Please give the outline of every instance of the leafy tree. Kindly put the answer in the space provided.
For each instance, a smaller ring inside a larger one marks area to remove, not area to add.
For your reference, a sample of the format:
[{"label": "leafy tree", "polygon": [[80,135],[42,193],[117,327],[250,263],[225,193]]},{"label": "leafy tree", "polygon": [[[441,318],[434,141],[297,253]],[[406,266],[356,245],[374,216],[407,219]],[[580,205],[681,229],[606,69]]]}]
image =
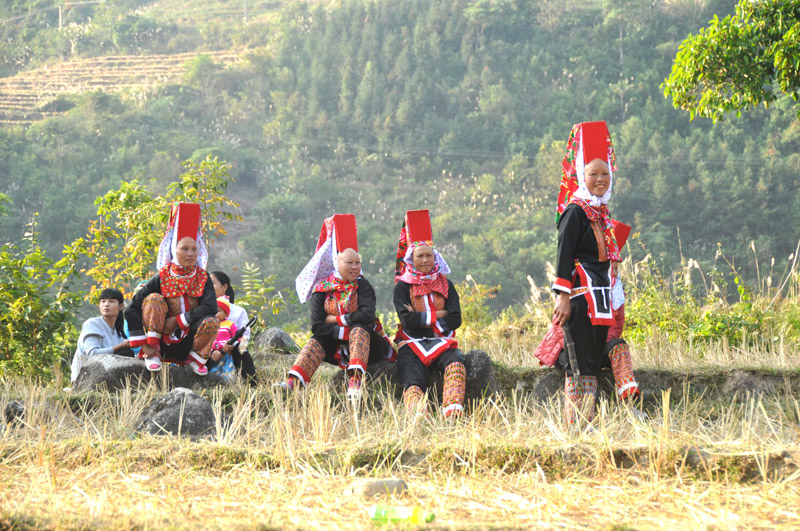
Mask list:
[{"label": "leafy tree", "polygon": [[80,292],[70,290],[70,282],[76,275],[77,254],[71,251],[57,263],[46,256],[38,241],[38,227],[34,217],[21,241],[16,243],[6,243],[0,246],[0,375],[17,374],[33,377],[47,377],[60,370],[59,359],[68,359],[76,339],[71,320],[82,299]]},{"label": "leafy tree", "polygon": [[244,292],[241,297],[236,297],[236,303],[250,310],[250,316],[257,319],[254,328],[263,330],[267,327],[268,321],[266,315],[270,314],[274,317],[287,307],[286,301],[280,292],[276,291],[274,284],[275,280],[275,275],[262,276],[260,268],[250,263],[245,263],[242,269],[242,287]]},{"label": "leafy tree", "polygon": [[[793,0],[779,0],[759,1],[742,0],[737,4],[735,13],[721,20],[715,15],[708,27],[686,39],[680,47],[669,76],[662,85],[665,96],[672,97],[675,107],[689,111],[691,117],[698,116],[719,120],[728,112],[746,110],[763,103],[766,107],[778,98],[778,93],[790,95],[796,102],[800,88],[800,2]],[[794,106],[800,118],[800,105]]]},{"label": "leafy tree", "polygon": [[112,286],[125,292],[152,274],[159,246],[169,219],[171,205],[177,202],[193,202],[201,204],[204,241],[209,248],[217,237],[227,234],[224,221],[241,221],[241,216],[233,212],[239,205],[224,195],[230,180],[227,165],[210,156],[199,163],[189,160],[182,164],[186,170],[177,181],[168,185],[162,194],[151,195],[140,181],[122,182],[118,190],[113,190],[96,200],[98,219],[91,221],[86,237],[77,239],[69,247],[69,252],[90,259],[89,267],[80,270],[95,282],[90,287],[89,296],[93,299],[105,287]]}]

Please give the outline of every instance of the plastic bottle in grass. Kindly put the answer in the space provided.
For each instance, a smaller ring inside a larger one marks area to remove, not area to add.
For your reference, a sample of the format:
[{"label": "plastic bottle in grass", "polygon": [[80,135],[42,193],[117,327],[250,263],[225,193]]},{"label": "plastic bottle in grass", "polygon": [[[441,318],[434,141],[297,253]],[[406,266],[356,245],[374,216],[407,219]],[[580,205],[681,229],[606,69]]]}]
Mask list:
[{"label": "plastic bottle in grass", "polygon": [[425,511],[420,507],[413,507],[393,506],[378,504],[380,505],[374,505],[369,508],[369,515],[373,522],[381,524],[388,523],[401,523],[421,524],[433,521],[435,516],[434,513]]}]

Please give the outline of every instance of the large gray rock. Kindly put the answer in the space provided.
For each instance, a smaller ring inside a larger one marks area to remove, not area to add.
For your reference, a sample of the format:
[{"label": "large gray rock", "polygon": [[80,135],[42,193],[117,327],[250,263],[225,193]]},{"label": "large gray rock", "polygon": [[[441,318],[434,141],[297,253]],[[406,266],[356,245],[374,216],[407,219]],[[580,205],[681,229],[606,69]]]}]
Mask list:
[{"label": "large gray rock", "polygon": [[5,418],[7,424],[15,426],[21,425],[24,421],[25,409],[24,404],[16,400],[12,400],[7,405],[5,409]]},{"label": "large gray rock", "polygon": [[104,386],[111,392],[126,387],[128,380],[133,386],[146,385],[152,378],[161,378],[162,374],[169,373],[169,388],[183,387],[201,389],[207,389],[222,385],[227,385],[227,381],[221,376],[217,374],[208,374],[204,376],[199,376],[193,373],[189,367],[173,366],[162,368],[161,372],[151,372],[146,369],[142,359],[113,355],[100,355],[91,357],[83,367],[73,387],[75,391],[87,391]]},{"label": "large gray rock", "polygon": [[260,333],[255,340],[256,348],[257,352],[263,352],[267,350],[275,350],[287,353],[299,352],[299,348],[288,333],[281,329],[276,327],[272,327]]},{"label": "large gray rock", "polygon": [[[480,399],[498,394],[500,390],[489,356],[483,350],[473,350],[465,353],[465,366],[467,374],[467,380],[465,397],[467,401]],[[367,370],[367,386],[386,385],[393,387],[396,398],[402,399],[402,388],[396,363],[391,363],[387,361],[369,363]],[[441,401],[443,385],[443,372],[436,370],[432,370],[427,384],[429,390],[434,390],[437,397]],[[340,387],[344,385],[344,371],[340,371],[332,380],[333,384]]]},{"label": "large gray rock", "polygon": [[199,437],[213,435],[216,424],[214,412],[210,402],[186,388],[178,387],[166,395],[150,404],[142,413],[136,431],[159,435],[187,435],[193,437]]}]

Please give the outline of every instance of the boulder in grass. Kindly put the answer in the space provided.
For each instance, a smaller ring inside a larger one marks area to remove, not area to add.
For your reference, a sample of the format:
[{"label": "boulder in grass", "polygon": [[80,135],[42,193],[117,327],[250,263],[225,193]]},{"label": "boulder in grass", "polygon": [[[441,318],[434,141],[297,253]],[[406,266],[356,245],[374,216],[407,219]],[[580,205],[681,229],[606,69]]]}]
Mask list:
[{"label": "boulder in grass", "polygon": [[24,404],[16,400],[12,400],[7,405],[5,409],[5,419],[7,424],[14,426],[21,425],[24,421],[25,408]]},{"label": "boulder in grass", "polygon": [[281,329],[276,327],[271,327],[259,334],[256,339],[256,347],[259,352],[263,352],[267,350],[279,351],[287,354],[298,352],[300,349],[288,333]]},{"label": "boulder in grass", "polygon": [[[146,369],[143,360],[136,358],[114,355],[95,355],[89,358],[82,368],[73,387],[74,391],[89,391],[104,386],[111,392],[126,387],[128,380],[132,385],[147,384],[152,378],[159,378],[164,373],[165,369],[160,372],[151,372]],[[208,374],[204,376],[199,376],[193,373],[189,367],[171,366],[166,369],[169,374],[169,388],[181,387],[207,389],[222,385],[227,385],[227,381],[221,376],[217,374]]]},{"label": "boulder in grass", "polygon": [[[499,394],[500,390],[489,356],[483,350],[471,350],[465,354],[466,381],[466,390],[465,397],[467,401],[480,399]],[[369,364],[367,370],[367,385],[381,385],[388,384],[393,386],[396,398],[402,399],[402,389],[397,364],[386,361],[377,361]],[[436,370],[432,370],[428,382],[428,389],[436,392],[437,398],[441,400],[443,384],[443,372]],[[333,379],[334,385],[344,386],[344,371],[340,371]]]},{"label": "boulder in grass", "polygon": [[193,437],[200,437],[213,435],[216,427],[216,421],[212,405],[209,401],[199,396],[189,389],[179,387],[147,406],[141,416],[136,431],[156,435],[183,435]]}]

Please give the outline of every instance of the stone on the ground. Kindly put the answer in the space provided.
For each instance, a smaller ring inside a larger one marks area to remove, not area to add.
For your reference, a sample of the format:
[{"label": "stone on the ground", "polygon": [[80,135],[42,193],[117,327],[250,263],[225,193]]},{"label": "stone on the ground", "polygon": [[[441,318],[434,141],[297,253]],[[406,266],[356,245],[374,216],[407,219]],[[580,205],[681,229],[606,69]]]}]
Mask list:
[{"label": "stone on the ground", "polygon": [[486,352],[481,350],[472,350],[465,355],[465,364],[467,376],[466,393],[466,400],[477,399],[489,396],[499,394],[500,390],[494,371],[491,360]]},{"label": "stone on the ground", "polygon": [[159,435],[185,435],[193,437],[213,435],[216,424],[213,408],[209,401],[199,396],[189,389],[179,387],[147,406],[143,412],[135,431]]},{"label": "stone on the ground", "polygon": [[345,489],[344,494],[347,496],[357,495],[355,496],[371,497],[383,494],[393,495],[397,496],[405,493],[408,488],[407,484],[401,479],[387,478],[379,479],[363,479],[357,480],[352,483]]},{"label": "stone on the ground", "polygon": [[169,388],[183,387],[205,389],[227,384],[226,380],[218,374],[208,374],[204,376],[199,376],[193,373],[189,367],[173,366],[162,368],[161,372],[154,373],[147,370],[142,359],[115,355],[111,354],[90,357],[83,367],[73,387],[74,391],[87,391],[104,386],[111,392],[126,387],[128,380],[132,385],[145,384],[154,378],[159,378],[167,370],[169,374]]},{"label": "stone on the ground", "polygon": [[[480,399],[498,394],[500,390],[489,356],[483,350],[471,350],[465,354],[465,364],[467,380],[465,397],[467,401]],[[396,398],[402,398],[402,388],[396,363],[391,363],[387,361],[377,361],[369,364],[367,370],[367,386],[388,384],[393,386]],[[432,370],[428,382],[428,389],[435,392],[436,396],[441,400],[443,381],[443,372],[436,370]],[[340,387],[344,386],[344,371],[342,371],[333,378],[333,384]]]},{"label": "stone on the ground", "polygon": [[287,353],[299,352],[299,348],[289,334],[277,327],[271,327],[259,334],[255,340],[256,348],[260,353],[266,350],[275,350]]},{"label": "stone on the ground", "polygon": [[25,411],[24,404],[16,400],[12,400],[12,401],[8,403],[5,409],[5,419],[7,424],[12,425],[17,425],[22,424]]}]

